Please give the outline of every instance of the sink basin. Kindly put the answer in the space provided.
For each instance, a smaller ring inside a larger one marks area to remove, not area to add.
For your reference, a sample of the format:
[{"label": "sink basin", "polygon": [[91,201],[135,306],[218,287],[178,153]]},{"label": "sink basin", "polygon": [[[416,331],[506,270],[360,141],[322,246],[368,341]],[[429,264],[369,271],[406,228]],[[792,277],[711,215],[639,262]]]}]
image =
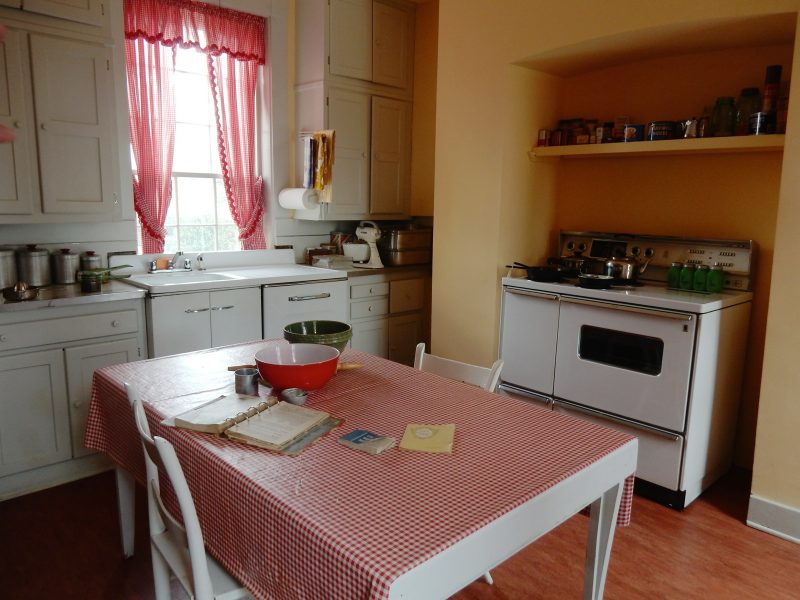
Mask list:
[{"label": "sink basin", "polygon": [[243,278],[232,273],[216,272],[180,271],[172,272],[136,274],[124,280],[130,284],[145,289],[151,292],[170,292],[183,290],[206,289],[213,287],[214,282],[228,282],[242,279]]}]

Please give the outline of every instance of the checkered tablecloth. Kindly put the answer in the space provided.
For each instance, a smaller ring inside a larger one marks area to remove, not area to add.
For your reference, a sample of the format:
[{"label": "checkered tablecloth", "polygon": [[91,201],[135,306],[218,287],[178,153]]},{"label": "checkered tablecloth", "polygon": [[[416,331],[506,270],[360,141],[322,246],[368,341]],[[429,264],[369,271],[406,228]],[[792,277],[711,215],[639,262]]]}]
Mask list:
[{"label": "checkered tablecloth", "polygon": [[[533,405],[522,400],[498,395],[352,350],[345,350],[342,361],[362,363],[361,369],[340,372],[326,386],[310,393],[309,404],[344,420],[341,426],[293,458],[210,435],[161,425],[161,420],[185,411],[199,403],[198,391],[232,389],[233,377],[226,366],[249,363],[265,341],[107,367],[95,372],[85,445],[104,452],[143,483],[144,475],[142,452],[122,382],[131,382],[140,392],[153,433],[169,439],[175,446],[190,485],[209,551],[258,598],[386,598],[392,582],[404,573],[632,440],[630,436]],[[455,423],[454,449],[452,455],[409,452],[395,448],[377,457],[337,444],[337,437],[356,428],[400,438],[409,422],[438,424]],[[626,483],[617,524],[629,523],[633,486],[633,474]]]}]

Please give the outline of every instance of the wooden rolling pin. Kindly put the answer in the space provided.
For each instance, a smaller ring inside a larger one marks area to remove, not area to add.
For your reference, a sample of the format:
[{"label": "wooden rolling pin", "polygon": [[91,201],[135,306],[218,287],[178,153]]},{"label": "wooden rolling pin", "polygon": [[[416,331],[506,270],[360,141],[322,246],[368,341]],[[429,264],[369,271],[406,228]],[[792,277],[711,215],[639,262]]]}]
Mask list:
[{"label": "wooden rolling pin", "polygon": [[[337,364],[337,371],[344,371],[356,369],[361,368],[363,365],[359,363],[353,363],[346,362]],[[227,368],[228,371],[234,371],[239,369],[248,368],[257,368],[257,365],[253,364],[245,364],[241,365],[234,365]]]}]

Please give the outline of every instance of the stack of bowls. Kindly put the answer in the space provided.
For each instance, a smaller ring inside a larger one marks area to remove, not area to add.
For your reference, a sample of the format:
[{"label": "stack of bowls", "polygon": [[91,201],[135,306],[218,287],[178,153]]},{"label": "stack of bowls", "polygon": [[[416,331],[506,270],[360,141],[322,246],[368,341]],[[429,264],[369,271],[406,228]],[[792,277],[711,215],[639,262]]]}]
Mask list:
[{"label": "stack of bowls", "polygon": [[303,321],[289,324],[284,329],[284,338],[291,343],[300,343],[321,344],[333,347],[342,352],[352,336],[352,330],[349,324],[343,322],[322,320],[313,320],[311,321]]},{"label": "stack of bowls", "polygon": [[256,364],[262,379],[269,382],[273,389],[277,392],[290,388],[298,388],[308,391],[316,389],[323,385],[336,374],[339,355],[339,351],[325,345],[300,343],[288,344],[273,341],[257,352],[255,356]]}]

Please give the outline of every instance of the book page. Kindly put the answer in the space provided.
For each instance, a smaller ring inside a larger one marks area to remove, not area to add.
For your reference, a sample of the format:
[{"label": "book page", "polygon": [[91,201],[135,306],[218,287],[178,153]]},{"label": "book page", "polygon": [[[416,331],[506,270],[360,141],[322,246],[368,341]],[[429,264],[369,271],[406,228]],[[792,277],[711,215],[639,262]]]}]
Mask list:
[{"label": "book page", "polygon": [[272,449],[280,449],[328,417],[328,413],[285,402],[279,402],[267,410],[231,427],[225,431],[225,435],[229,438],[250,443]]},{"label": "book page", "polygon": [[233,421],[244,419],[244,414],[254,414],[258,411],[266,409],[268,405],[262,400],[255,397],[231,393],[221,395],[200,406],[175,416],[174,421],[175,426],[193,430],[211,433],[220,433],[230,426]]}]

